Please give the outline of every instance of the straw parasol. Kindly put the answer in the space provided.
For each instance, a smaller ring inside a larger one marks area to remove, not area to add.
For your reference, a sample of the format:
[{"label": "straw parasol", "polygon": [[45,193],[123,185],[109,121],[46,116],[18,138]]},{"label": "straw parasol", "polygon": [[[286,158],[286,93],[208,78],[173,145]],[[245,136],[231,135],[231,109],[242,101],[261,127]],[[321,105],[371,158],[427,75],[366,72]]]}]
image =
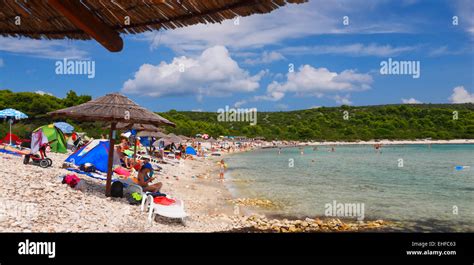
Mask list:
[{"label": "straw parasol", "polygon": [[180,143],[184,140],[182,139],[173,133],[171,133],[169,134],[164,138],[166,138],[170,140],[175,143]]},{"label": "straw parasol", "polygon": [[[132,123],[126,124],[128,123],[123,123],[119,122],[121,123],[117,123],[116,128],[120,130],[126,129],[127,130],[135,130],[139,132],[142,131],[148,131],[155,132],[160,131],[158,130],[160,129],[155,126],[150,124]],[[135,139],[134,148],[133,160],[134,164],[136,162],[137,146],[137,139]]]},{"label": "straw parasol", "polygon": [[139,132],[142,131],[160,131],[158,130],[160,129],[155,126],[150,124],[134,123],[126,123],[120,122],[116,124],[116,129],[121,130],[135,130]]},{"label": "straw parasol", "polygon": [[[258,13],[268,13],[289,3],[300,3],[307,2],[307,0],[230,0],[208,1],[186,0],[145,0],[141,1],[119,0],[111,1],[89,0],[73,1],[51,0],[2,0],[0,4],[0,22],[0,36],[27,37],[38,39],[78,39],[85,40],[93,38],[110,51],[115,52],[121,51],[123,47],[123,41],[119,34],[135,34],[154,30],[179,28],[202,23],[220,23],[225,20],[239,16],[243,17]],[[14,23],[19,16],[21,20],[21,25]]]},{"label": "straw parasol", "polygon": [[178,135],[178,137],[186,141],[191,139],[192,138],[182,135]]},{"label": "straw parasol", "polygon": [[167,136],[166,134],[160,131],[151,131],[145,130],[147,131],[141,131],[137,133],[137,136],[140,137],[149,137],[162,138]]},{"label": "straw parasol", "polygon": [[47,113],[53,116],[69,117],[80,120],[89,121],[103,121],[110,122],[111,125],[109,137],[110,141],[108,161],[108,167],[106,189],[106,195],[109,197],[110,193],[112,170],[112,162],[114,150],[114,136],[117,125],[118,122],[129,124],[146,124],[156,126],[167,125],[175,127],[175,124],[160,116],[140,106],[128,98],[118,93],[112,93],[79,105]]}]

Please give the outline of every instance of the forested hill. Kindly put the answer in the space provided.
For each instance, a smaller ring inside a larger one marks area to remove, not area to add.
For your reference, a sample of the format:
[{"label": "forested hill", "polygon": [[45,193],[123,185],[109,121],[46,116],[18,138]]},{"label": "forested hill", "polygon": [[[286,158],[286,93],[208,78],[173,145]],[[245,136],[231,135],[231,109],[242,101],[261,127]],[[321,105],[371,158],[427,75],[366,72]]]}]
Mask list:
[{"label": "forested hill", "polygon": [[177,134],[191,135],[204,132],[214,135],[243,135],[249,137],[261,136],[268,140],[273,139],[304,140],[359,140],[382,139],[421,139],[425,138],[440,139],[459,139],[463,138],[474,139],[474,104],[432,104],[398,105],[365,106],[357,107],[346,106],[336,107],[323,107],[312,109],[283,112],[258,112],[257,125],[251,125],[247,122],[217,122],[217,112],[184,112],[172,111],[160,114],[178,124],[172,131]]},{"label": "forested hill", "polygon": [[[176,128],[165,128],[169,132],[191,136],[200,133],[206,133],[216,137],[222,135],[228,135],[254,137],[263,137],[268,140],[276,139],[297,140],[351,140],[390,139],[420,139],[424,138],[441,139],[474,139],[474,104],[430,104],[400,105],[321,107],[312,109],[283,112],[257,112],[257,125],[250,125],[250,122],[217,122],[218,112],[211,112],[171,111],[159,114],[176,123]],[[23,92],[15,93],[8,90],[0,90],[0,109],[9,108],[14,108],[26,113],[30,118],[14,125],[14,132],[25,138],[36,127],[54,121],[45,113],[58,109],[82,103],[92,99],[86,95],[78,95],[71,90],[64,99],[48,95],[41,95],[30,92]],[[76,126],[77,130],[86,131],[90,136],[97,137],[107,131],[107,126],[99,122],[82,122],[66,119],[66,121]],[[7,122],[0,122],[0,137],[4,136],[8,127]]]}]

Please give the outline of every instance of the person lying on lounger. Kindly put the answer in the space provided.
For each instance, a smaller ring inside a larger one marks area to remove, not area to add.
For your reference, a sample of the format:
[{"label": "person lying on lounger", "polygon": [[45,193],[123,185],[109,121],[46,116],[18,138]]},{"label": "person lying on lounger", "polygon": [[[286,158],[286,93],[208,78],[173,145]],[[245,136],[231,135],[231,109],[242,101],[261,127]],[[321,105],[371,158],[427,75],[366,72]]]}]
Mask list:
[{"label": "person lying on lounger", "polygon": [[151,185],[148,183],[150,183],[154,180],[153,173],[154,175],[154,170],[151,164],[150,163],[150,158],[147,156],[143,156],[142,158],[144,161],[142,166],[139,172],[137,177],[138,181],[138,185],[140,185],[143,189],[145,191],[155,192],[159,192],[162,186],[162,183],[160,182]]}]

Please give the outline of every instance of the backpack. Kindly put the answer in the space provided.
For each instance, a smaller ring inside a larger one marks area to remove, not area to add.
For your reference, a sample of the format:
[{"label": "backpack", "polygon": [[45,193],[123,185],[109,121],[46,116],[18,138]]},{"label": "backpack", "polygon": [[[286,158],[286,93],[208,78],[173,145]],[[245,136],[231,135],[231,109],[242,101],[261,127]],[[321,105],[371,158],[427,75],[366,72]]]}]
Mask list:
[{"label": "backpack", "polygon": [[120,181],[115,181],[111,186],[111,197],[118,197],[122,198],[123,196],[123,187],[124,189],[123,183],[119,182]]}]

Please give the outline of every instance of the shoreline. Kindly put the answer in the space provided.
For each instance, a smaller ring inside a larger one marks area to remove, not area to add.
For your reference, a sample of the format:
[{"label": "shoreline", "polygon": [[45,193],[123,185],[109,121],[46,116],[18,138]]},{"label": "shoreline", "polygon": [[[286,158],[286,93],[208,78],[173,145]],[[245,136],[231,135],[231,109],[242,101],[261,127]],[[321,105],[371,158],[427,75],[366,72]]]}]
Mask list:
[{"label": "shoreline", "polygon": [[429,140],[423,139],[425,140],[380,140],[358,141],[333,141],[311,142],[298,142],[294,144],[288,145],[266,145],[259,148],[265,149],[274,148],[295,148],[307,146],[326,146],[355,145],[373,145],[377,144],[386,145],[426,145],[449,144],[474,144],[474,139],[463,139],[441,140]]}]

